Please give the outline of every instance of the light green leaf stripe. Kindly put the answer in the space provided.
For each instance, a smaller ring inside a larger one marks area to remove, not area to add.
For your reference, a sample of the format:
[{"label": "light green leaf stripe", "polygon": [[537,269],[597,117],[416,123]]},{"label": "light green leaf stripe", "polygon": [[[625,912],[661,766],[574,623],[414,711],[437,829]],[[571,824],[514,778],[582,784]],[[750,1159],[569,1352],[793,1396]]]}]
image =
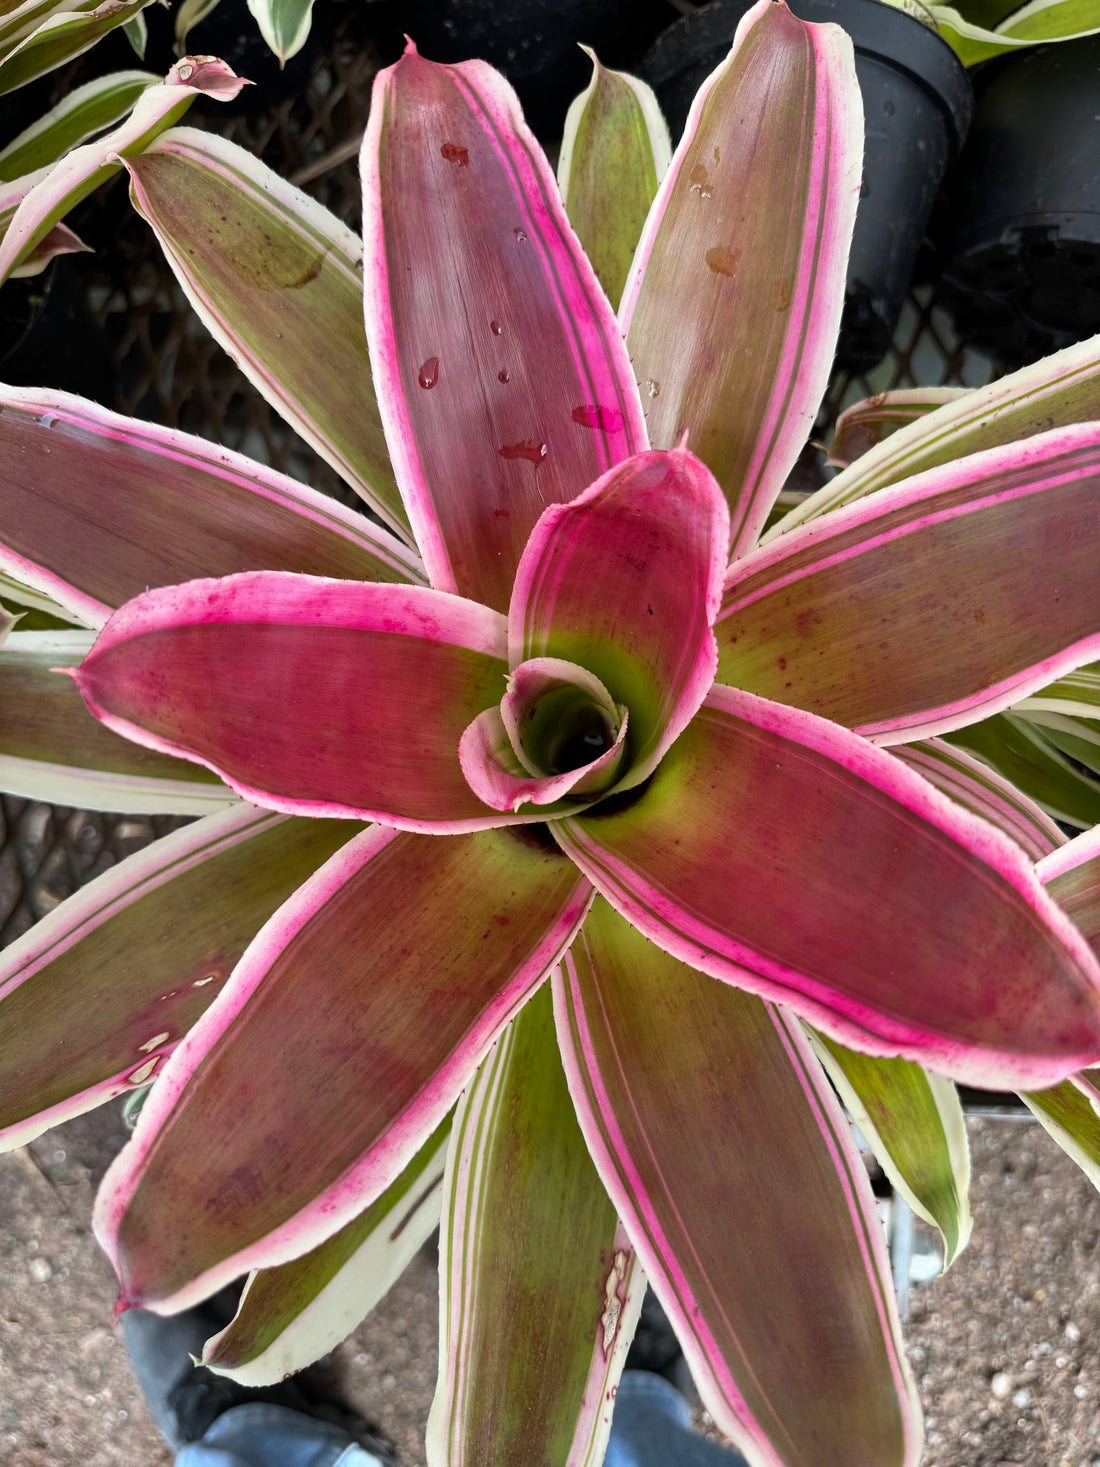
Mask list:
[{"label": "light green leaf stripe", "polygon": [[1056,427],[1100,418],[1100,335],[1067,348],[981,388],[975,389],[899,430],[867,452],[771,527],[761,539],[766,543],[800,523],[929,468],[948,463],[975,452],[1019,440]]},{"label": "light green leaf stripe", "polygon": [[[0,58],[0,93],[12,91],[89,50],[104,35],[135,17],[152,0],[118,0],[104,4],[91,0],[84,0],[80,7],[67,14],[53,14]],[[57,9],[55,1],[41,8],[46,11]],[[0,29],[0,52],[3,48],[4,33]]]},{"label": "light green leaf stripe", "polygon": [[0,181],[11,181],[53,163],[69,150],[118,122],[129,112],[141,94],[161,79],[149,72],[131,70],[114,73],[88,83],[67,95],[61,102],[18,135],[0,154]]},{"label": "light green leaf stripe", "polygon": [[291,1263],[251,1273],[234,1320],[205,1343],[201,1363],[247,1387],[274,1384],[331,1351],[379,1303],[438,1224],[443,1171],[453,1118],[449,1115],[401,1174],[372,1205],[326,1241]]},{"label": "light green leaf stripe", "polygon": [[827,465],[843,468],[848,466],[866,452],[902,428],[965,395],[971,389],[948,387],[934,388],[908,388],[885,392],[857,403],[843,411],[837,419],[827,458]]},{"label": "light green leaf stripe", "polygon": [[533,998],[500,1039],[459,1102],[446,1176],[441,1231],[440,1377],[428,1424],[427,1453],[431,1467],[483,1467],[487,1464],[539,1463],[539,1467],[600,1467],[609,1431],[613,1396],[641,1305],[646,1283],[587,1152],[573,1112],[555,1040],[549,985]]},{"label": "light green leaf stripe", "polygon": [[1063,40],[1100,33],[1095,0],[1033,0],[992,30],[970,23],[953,6],[931,5],[931,13],[938,31],[953,48],[967,67],[1006,52],[1045,41]]},{"label": "light green leaf stripe", "polygon": [[0,647],[4,644],[17,623],[20,615],[11,611],[0,603]]},{"label": "light green leaf stripe", "polygon": [[1036,803],[976,756],[941,739],[932,739],[892,748],[891,755],[914,768],[945,794],[973,813],[997,826],[1020,845],[1033,860],[1039,860],[1053,849],[1066,843],[1067,838],[1054,821]]},{"label": "light green leaf stripe", "polygon": [[1093,1105],[1071,1079],[1052,1088],[1039,1092],[1022,1092],[1020,1097],[1059,1146],[1084,1172],[1096,1187],[1100,1187],[1100,1119]]},{"label": "light green leaf stripe", "polygon": [[125,122],[94,142],[73,150],[60,160],[23,198],[0,243],[0,284],[20,266],[64,215],[122,166],[122,161],[145,148],[153,138],[177,121],[200,93],[224,99],[235,97],[245,83],[220,61],[194,58],[173,65],[164,82],[142,92]]},{"label": "light green leaf stripe", "polygon": [[132,203],[154,229],[180,285],[203,322],[266,400],[287,420],[406,543],[412,543],[408,520],[394,479],[376,403],[363,320],[361,254],[358,240],[334,215],[237,146],[214,135],[180,127],[128,162]]},{"label": "light green leaf stripe", "polygon": [[53,669],[78,665],[94,641],[93,632],[61,631],[12,633],[0,657],[0,788],[17,796],[88,809],[154,814],[204,814],[237,803],[237,795],[206,769],[184,760],[141,748],[107,729],[90,715],[74,683]]},{"label": "light green leaf stripe", "polygon": [[1056,714],[1038,714],[1029,716],[1026,720],[1040,737],[1061,753],[1067,755],[1095,773],[1100,774],[1100,727],[1094,721]]},{"label": "light green leaf stripe", "polygon": [[54,1125],[148,1082],[215,998],[255,933],[292,892],[355,832],[346,822],[294,819],[240,804],[173,832],[111,868],[45,916],[0,954],[0,1151],[20,1146]]},{"label": "light green leaf stripe", "polygon": [[1100,719],[1100,665],[1094,664],[1082,667],[1041,689],[1013,706],[1011,712],[1032,716],[1039,714],[1059,714],[1080,717]]},{"label": "light green leaf stripe", "polygon": [[39,612],[74,627],[82,627],[86,625],[70,610],[66,608],[45,593],[31,588],[8,574],[0,572],[0,595],[9,603],[13,603],[20,609],[25,608]]},{"label": "light green leaf stripe", "polygon": [[994,716],[944,736],[950,743],[962,746],[978,756],[1034,800],[1053,818],[1085,829],[1100,822],[1100,785],[1078,772],[1043,738],[1040,731],[1025,718],[1006,713]]},{"label": "light green leaf stripe", "polygon": [[310,30],[313,0],[248,0],[248,8],[257,22],[263,38],[275,55],[284,63],[299,52],[307,39]]},{"label": "light green leaf stripe", "polygon": [[603,68],[592,51],[583,46],[594,66],[589,87],[573,101],[567,113],[559,160],[558,184],[571,222],[613,307],[617,309],[646,216],[672,156],[668,127],[653,92],[642,80]]},{"label": "light green leaf stripe", "polygon": [[940,1230],[945,1244],[945,1269],[963,1251],[970,1237],[972,1220],[969,1203],[970,1159],[963,1111],[953,1083],[906,1060],[877,1058],[853,1052],[833,1040],[807,1029],[811,1041],[848,1111],[893,1185],[918,1215]]}]

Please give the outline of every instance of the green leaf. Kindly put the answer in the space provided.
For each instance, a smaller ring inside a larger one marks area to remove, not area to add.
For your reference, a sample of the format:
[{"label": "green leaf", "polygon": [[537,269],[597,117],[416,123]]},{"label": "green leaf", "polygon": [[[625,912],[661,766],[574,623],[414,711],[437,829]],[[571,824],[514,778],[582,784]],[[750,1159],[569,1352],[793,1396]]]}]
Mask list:
[{"label": "green leaf", "polygon": [[593,76],[587,89],[573,101],[567,113],[558,166],[558,184],[569,217],[613,307],[617,308],[649,209],[672,156],[668,128],[651,88],[635,78],[603,68],[592,51],[582,46],[593,62]]},{"label": "green leaf", "polygon": [[22,797],[95,810],[194,815],[221,809],[238,801],[234,793],[208,770],[182,759],[144,749],[106,728],[91,715],[71,678],[57,674],[56,668],[77,666],[90,648],[94,633],[65,630],[14,632],[0,656],[0,788]]},{"label": "green leaf", "polygon": [[963,1111],[953,1083],[906,1060],[874,1057],[853,1052],[826,1036],[809,1031],[814,1046],[847,1109],[892,1183],[916,1214],[940,1230],[945,1244],[945,1268],[951,1264],[968,1243],[972,1222],[968,1198],[970,1159]]},{"label": "green leaf", "polygon": [[0,180],[11,181],[54,162],[71,149],[121,120],[132,108],[141,94],[161,80],[152,73],[132,70],[117,72],[94,80],[66,95],[60,103],[31,124],[0,152]]},{"label": "green leaf", "polygon": [[309,35],[313,0],[248,0],[248,8],[256,20],[263,38],[282,64],[299,52]]},{"label": "green leaf", "polygon": [[333,1349],[380,1301],[439,1223],[441,1187],[452,1122],[450,1114],[381,1196],[334,1235],[299,1258],[276,1268],[257,1270],[250,1275],[234,1319],[204,1346],[201,1364],[246,1386],[275,1384]]},{"label": "green leaf", "polygon": [[1040,731],[1024,719],[1007,713],[994,716],[946,735],[947,741],[968,749],[1003,775],[1056,819],[1085,829],[1100,822],[1100,785],[1077,771],[1042,737]]},{"label": "green leaf", "polygon": [[210,133],[178,128],[129,163],[132,203],[152,226],[183,289],[205,325],[263,395],[373,509],[387,527],[411,544],[408,519],[396,486],[377,408],[363,321],[361,251],[356,237],[329,211],[281,179],[244,150]]},{"label": "green leaf", "polygon": [[594,1168],[576,1121],[556,1044],[549,987],[543,988],[504,1033],[460,1101],[447,1169],[441,1233],[441,1353],[439,1379],[428,1427],[428,1459],[452,1467],[529,1462],[545,1467],[574,1467],[601,1462],[610,1427],[611,1403],[646,1288],[637,1259]]},{"label": "green leaf", "polygon": [[12,91],[80,55],[113,29],[136,17],[151,0],[114,0],[110,3],[100,3],[96,0],[78,0],[79,7],[60,14],[48,14],[55,4],[44,4],[38,9],[48,17],[27,34],[25,26],[20,36],[20,21],[29,7],[20,7],[0,24],[0,93]]},{"label": "green leaf", "polygon": [[259,928],[302,881],[357,831],[347,822],[302,820],[238,805],[167,836],[117,865],[61,904],[4,951],[0,964],[0,1150],[20,1146],[49,1127],[147,1082],[218,994],[240,956]]}]

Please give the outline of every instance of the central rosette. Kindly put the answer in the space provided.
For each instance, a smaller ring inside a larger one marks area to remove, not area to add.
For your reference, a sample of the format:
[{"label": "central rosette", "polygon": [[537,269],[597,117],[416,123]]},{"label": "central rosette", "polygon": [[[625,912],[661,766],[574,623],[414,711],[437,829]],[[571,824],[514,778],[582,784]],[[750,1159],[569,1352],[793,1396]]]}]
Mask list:
[{"label": "central rosette", "polygon": [[524,661],[508,675],[507,688],[498,708],[487,710],[470,724],[460,743],[460,759],[465,777],[478,797],[495,809],[514,811],[525,801],[542,807],[563,799],[590,799],[609,790],[622,775],[627,751],[628,712],[625,706],[616,703],[600,679],[584,668],[559,658],[541,657]]},{"label": "central rosette", "polygon": [[684,449],[643,452],[614,466],[572,501],[547,506],[534,526],[518,564],[506,621],[506,685],[501,701],[474,716],[459,737],[459,760],[467,785],[488,809],[522,819],[582,818],[586,806],[642,787],[698,711],[714,680],[718,657],[712,626],[720,606],[729,541],[728,511],[722,490],[705,465]]}]

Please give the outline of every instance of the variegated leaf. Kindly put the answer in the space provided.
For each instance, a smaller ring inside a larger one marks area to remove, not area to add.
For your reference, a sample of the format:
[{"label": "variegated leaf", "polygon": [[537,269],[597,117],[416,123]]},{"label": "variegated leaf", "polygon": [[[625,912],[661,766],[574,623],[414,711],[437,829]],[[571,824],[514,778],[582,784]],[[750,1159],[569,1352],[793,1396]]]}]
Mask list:
[{"label": "variegated leaf", "polygon": [[584,47],[593,64],[593,76],[586,90],[573,101],[566,116],[558,166],[558,183],[568,216],[613,307],[617,308],[648,212],[672,156],[667,125],[652,90],[637,78],[602,67],[593,52]]},{"label": "variegated leaf", "polygon": [[756,1462],[771,1467],[914,1467],[920,1455],[919,1409],[905,1363],[882,1231],[850,1128],[796,1022],[781,1010],[705,976],[663,953],[598,899],[553,982],[557,1028],[568,1082],[590,1151],[673,1325],[704,1403],[720,1427]]},{"label": "variegated leaf", "polygon": [[124,860],[73,895],[5,949],[0,960],[0,1150],[19,1146],[48,1128],[149,1081],[223,987],[235,963],[262,924],[296,888],[357,831],[349,823],[295,820],[239,805],[186,827]]},{"label": "variegated leaf", "polygon": [[575,1119],[558,1052],[549,988],[535,994],[498,1041],[459,1103],[445,1185],[441,1235],[441,1347],[439,1380],[428,1426],[427,1451],[430,1467],[480,1467],[487,1463],[539,1462],[540,1467],[596,1467],[603,1460],[615,1390],[645,1293],[645,1277],[596,1172]]},{"label": "variegated leaf", "polygon": [[783,6],[762,0],[741,19],[730,55],[697,93],[679,146],[650,212],[622,301],[621,318],[646,407],[649,432],[655,447],[670,448],[688,434],[688,446],[712,469],[731,502],[734,555],[752,546],[805,441],[832,368],[858,191],[863,136],[861,99],[846,31],[806,25]]},{"label": "variegated leaf", "polygon": [[273,1385],[328,1353],[376,1306],[438,1225],[444,1166],[453,1118],[449,1115],[380,1197],[327,1240],[299,1258],[275,1268],[258,1270],[250,1275],[233,1321],[205,1343],[200,1363],[246,1386]]},{"label": "variegated leaf", "polygon": [[1100,335],[1067,348],[981,388],[972,391],[890,435],[796,507],[769,529],[763,540],[770,541],[808,520],[928,469],[947,464],[966,455],[1024,439],[1060,426],[1100,419]]},{"label": "variegated leaf", "polygon": [[891,1182],[916,1214],[940,1230],[945,1246],[944,1267],[949,1267],[968,1242],[972,1224],[969,1202],[970,1158],[963,1110],[953,1083],[906,1060],[877,1058],[852,1051],[827,1037],[811,1033],[811,1040],[844,1104]]},{"label": "variegated leaf", "polygon": [[[246,83],[224,63],[211,58],[185,58],[172,67],[164,82],[141,93],[127,121],[99,139],[67,153],[23,198],[0,243],[0,283],[15,271],[66,213],[121,167],[124,159],[139,153],[153,138],[177,121],[199,95],[225,99],[234,98]],[[0,64],[0,91],[6,64]]]},{"label": "variegated leaf", "polygon": [[238,801],[234,792],[203,767],[139,746],[111,731],[89,713],[72,679],[58,674],[55,669],[78,666],[90,648],[95,634],[77,631],[15,632],[0,658],[0,789],[21,797],[89,809],[135,813],[195,815],[215,811]]},{"label": "variegated leaf", "polygon": [[207,328],[270,403],[350,485],[394,532],[410,542],[409,523],[394,481],[376,404],[362,316],[362,262],[359,241],[332,213],[282,179],[244,149],[209,132],[177,128],[128,161],[133,204],[154,229],[181,286]]}]

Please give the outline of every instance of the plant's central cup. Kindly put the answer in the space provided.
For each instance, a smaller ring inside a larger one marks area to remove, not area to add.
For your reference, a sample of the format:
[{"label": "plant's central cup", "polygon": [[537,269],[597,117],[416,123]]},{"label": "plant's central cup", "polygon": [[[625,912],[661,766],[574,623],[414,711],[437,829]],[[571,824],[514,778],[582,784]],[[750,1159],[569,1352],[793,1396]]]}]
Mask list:
[{"label": "plant's central cup", "polygon": [[481,799],[496,809],[514,810],[524,803],[545,806],[562,799],[587,801],[611,789],[622,776],[627,754],[627,708],[616,703],[602,682],[585,668],[558,658],[534,658],[521,663],[508,676],[507,688],[498,709],[489,709],[471,723],[460,744],[460,760],[468,782]]}]

